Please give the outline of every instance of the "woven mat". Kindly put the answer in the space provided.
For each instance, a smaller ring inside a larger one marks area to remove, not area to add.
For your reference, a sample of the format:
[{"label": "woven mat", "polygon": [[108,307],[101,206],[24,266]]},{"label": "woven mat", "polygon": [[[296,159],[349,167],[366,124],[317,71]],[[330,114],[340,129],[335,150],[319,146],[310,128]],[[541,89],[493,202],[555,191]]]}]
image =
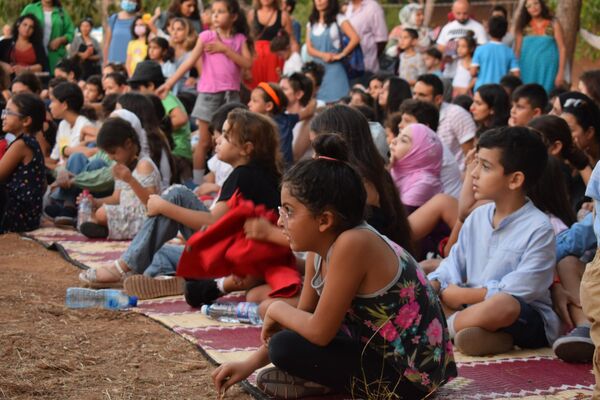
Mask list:
[{"label": "woven mat", "polygon": [[[442,399],[586,399],[591,397],[594,380],[590,364],[567,364],[555,358],[550,348],[533,351],[517,351],[492,357],[470,357],[455,353],[460,376],[444,386],[435,398]],[[212,320],[200,314],[198,310],[188,306],[182,296],[168,298],[140,301],[137,311],[157,321],[197,345],[200,351],[215,364],[243,360],[260,346],[260,327],[240,324],[227,324]],[[109,264],[124,252],[129,242],[125,241],[90,240],[75,231],[55,228],[42,228],[24,235],[37,241],[49,249],[59,251],[68,261],[81,268],[95,268]],[[259,400],[267,399],[255,385],[256,373],[242,383],[246,390]],[[221,299],[225,301],[243,301],[243,296],[232,295]],[[333,400],[344,399],[344,396],[330,396],[321,399]]]}]

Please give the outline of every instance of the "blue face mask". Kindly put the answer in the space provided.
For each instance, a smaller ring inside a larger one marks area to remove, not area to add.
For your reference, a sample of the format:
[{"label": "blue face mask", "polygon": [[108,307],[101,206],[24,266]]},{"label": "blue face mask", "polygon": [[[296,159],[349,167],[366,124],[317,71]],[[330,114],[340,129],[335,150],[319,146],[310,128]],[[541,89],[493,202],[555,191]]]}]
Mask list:
[{"label": "blue face mask", "polygon": [[121,9],[126,12],[131,13],[135,12],[137,7],[137,3],[127,0],[122,0],[121,3]]}]

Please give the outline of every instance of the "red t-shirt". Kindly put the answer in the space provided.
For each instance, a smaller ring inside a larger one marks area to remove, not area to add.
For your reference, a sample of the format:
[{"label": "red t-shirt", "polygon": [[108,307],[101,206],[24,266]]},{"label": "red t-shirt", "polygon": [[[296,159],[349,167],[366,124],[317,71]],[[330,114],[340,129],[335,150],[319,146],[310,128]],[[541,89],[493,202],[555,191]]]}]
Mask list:
[{"label": "red t-shirt", "polygon": [[33,46],[32,46],[25,50],[19,50],[15,47],[13,51],[13,61],[15,65],[28,66],[37,64],[37,58]]}]

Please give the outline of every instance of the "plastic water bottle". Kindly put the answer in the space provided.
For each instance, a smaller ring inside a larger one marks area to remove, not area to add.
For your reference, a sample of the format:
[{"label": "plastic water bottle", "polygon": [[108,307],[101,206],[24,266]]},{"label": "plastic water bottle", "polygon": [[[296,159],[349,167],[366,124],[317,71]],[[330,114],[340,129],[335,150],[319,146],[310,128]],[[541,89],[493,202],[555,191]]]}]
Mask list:
[{"label": "plastic water bottle", "polygon": [[87,189],[84,189],[82,193],[82,197],[79,204],[78,208],[77,221],[77,229],[79,230],[82,223],[92,221],[92,203],[89,197],[90,193]]},{"label": "plastic water bottle", "polygon": [[232,323],[241,323],[258,325],[263,323],[258,311],[258,304],[250,302],[240,302],[238,303],[216,303],[208,305],[203,305],[201,308],[201,313],[221,322]]},{"label": "plastic water bottle", "polygon": [[111,310],[117,310],[137,306],[137,297],[133,296],[128,296],[119,290],[113,289],[102,289],[98,290],[76,287],[67,288],[66,297],[66,306],[70,308],[103,308]]}]

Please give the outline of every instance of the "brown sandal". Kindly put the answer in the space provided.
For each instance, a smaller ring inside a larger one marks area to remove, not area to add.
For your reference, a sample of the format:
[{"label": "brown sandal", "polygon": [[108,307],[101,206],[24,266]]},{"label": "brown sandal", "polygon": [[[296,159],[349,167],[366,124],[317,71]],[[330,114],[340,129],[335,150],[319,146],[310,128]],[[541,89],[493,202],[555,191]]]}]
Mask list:
[{"label": "brown sandal", "polygon": [[131,296],[136,296],[140,300],[157,298],[161,297],[181,295],[184,293],[185,281],[183,278],[174,276],[160,276],[155,278],[143,275],[135,274],[137,275],[129,276],[123,283],[124,289],[127,294]]}]

